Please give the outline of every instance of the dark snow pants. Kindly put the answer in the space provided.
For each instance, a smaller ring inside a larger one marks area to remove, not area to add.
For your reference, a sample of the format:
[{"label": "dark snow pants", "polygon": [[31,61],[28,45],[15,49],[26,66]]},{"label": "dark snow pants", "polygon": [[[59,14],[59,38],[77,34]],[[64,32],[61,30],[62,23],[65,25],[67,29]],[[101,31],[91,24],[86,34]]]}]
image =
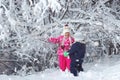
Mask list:
[{"label": "dark snow pants", "polygon": [[82,65],[82,61],[77,61],[79,62],[73,61],[71,61],[70,67],[70,71],[74,76],[78,76],[78,73],[81,71],[83,71]]}]

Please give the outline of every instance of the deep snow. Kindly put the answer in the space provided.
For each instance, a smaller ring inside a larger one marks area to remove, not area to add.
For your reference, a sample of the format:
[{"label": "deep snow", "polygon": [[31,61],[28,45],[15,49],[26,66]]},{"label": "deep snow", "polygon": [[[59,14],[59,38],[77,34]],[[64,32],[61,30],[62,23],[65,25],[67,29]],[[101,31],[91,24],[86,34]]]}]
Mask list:
[{"label": "deep snow", "polygon": [[36,73],[30,75],[24,76],[20,76],[16,75],[18,76],[13,75],[9,76],[5,75],[0,75],[0,80],[120,80],[120,56],[112,56],[114,57],[107,58],[100,60],[95,61],[97,62],[91,63],[84,63],[83,66],[85,71],[84,72],[80,72],[78,77],[75,77],[70,73],[66,70],[65,72],[62,72],[58,69],[48,69],[42,72]]}]

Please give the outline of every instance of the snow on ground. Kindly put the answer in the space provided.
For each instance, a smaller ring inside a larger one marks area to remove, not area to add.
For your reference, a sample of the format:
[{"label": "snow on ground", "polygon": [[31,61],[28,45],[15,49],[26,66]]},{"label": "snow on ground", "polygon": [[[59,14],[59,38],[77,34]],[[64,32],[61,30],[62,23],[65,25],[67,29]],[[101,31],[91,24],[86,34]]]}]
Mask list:
[{"label": "snow on ground", "polygon": [[85,63],[83,66],[85,70],[84,72],[79,73],[79,76],[78,77],[74,77],[72,74],[67,71],[66,72],[62,72],[58,69],[50,69],[46,70],[43,72],[36,73],[31,75],[23,76],[17,76],[13,75],[9,76],[5,75],[0,75],[0,80],[120,80],[120,56],[116,56],[118,57],[113,57],[106,59],[101,60],[103,61],[97,61],[94,63]]}]

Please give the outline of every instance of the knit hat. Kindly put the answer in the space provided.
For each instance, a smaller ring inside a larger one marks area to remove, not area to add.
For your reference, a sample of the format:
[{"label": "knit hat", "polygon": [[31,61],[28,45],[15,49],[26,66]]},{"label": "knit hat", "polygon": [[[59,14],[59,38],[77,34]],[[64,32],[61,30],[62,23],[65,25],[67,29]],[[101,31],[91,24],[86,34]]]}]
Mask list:
[{"label": "knit hat", "polygon": [[69,29],[68,25],[65,25],[63,28],[63,34],[67,33],[65,32],[70,32],[70,27]]},{"label": "knit hat", "polygon": [[79,33],[75,33],[74,35],[75,39],[75,41],[84,41],[85,39],[86,38],[82,35],[84,34]]}]

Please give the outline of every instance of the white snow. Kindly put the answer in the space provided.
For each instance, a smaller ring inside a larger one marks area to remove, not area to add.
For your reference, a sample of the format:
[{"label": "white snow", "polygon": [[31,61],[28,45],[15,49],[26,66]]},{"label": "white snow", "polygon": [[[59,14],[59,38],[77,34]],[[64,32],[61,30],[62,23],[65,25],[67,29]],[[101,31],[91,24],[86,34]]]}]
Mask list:
[{"label": "white snow", "polygon": [[96,42],[94,42],[94,46],[99,46],[99,44],[96,40]]},{"label": "white snow", "polygon": [[[55,36],[59,34],[63,25],[63,24],[68,23],[71,27],[75,33],[80,32],[84,33],[84,35],[88,41],[90,41],[90,47],[93,42],[93,46],[94,50],[89,51],[90,53],[94,53],[94,54],[87,54],[86,56],[94,55],[96,53],[93,52],[98,52],[96,48],[100,45],[102,45],[102,50],[106,52],[107,53],[109,53],[108,46],[109,46],[109,42],[107,44],[107,40],[110,40],[110,42],[114,44],[114,48],[116,48],[113,52],[114,54],[114,51],[119,52],[119,48],[117,48],[119,42],[120,44],[120,37],[119,33],[120,31],[120,27],[119,12],[117,12],[117,9],[119,9],[119,5],[117,5],[119,0],[113,0],[113,3],[111,4],[111,8],[108,7],[104,4],[109,0],[100,0],[93,6],[91,6],[92,0],[29,0],[30,4],[31,5],[32,5],[32,1],[37,1],[33,7],[29,6],[28,0],[0,0],[0,34],[1,46],[2,44],[1,49],[4,49],[4,47],[9,46],[13,48],[14,49],[15,47],[15,52],[21,59],[24,55],[28,57],[26,58],[32,57],[30,53],[33,53],[32,49],[36,51],[36,55],[40,51],[41,51],[40,58],[42,53],[47,53],[42,56],[43,57],[43,61],[46,61],[46,57],[48,52],[50,53],[54,52],[52,48],[52,45],[50,45],[43,40],[43,38],[47,40],[48,37]],[[24,75],[21,71],[20,75],[9,75],[11,76],[4,75],[0,75],[0,80],[120,80],[120,57],[115,57],[114,59],[113,55],[111,58],[102,59],[97,61],[94,63],[84,63],[83,68],[84,66],[85,72],[81,72],[78,77],[74,77],[72,74],[67,71],[66,72],[62,72],[58,69],[52,69],[46,70],[42,72],[36,73],[29,75]],[[16,45],[21,46],[20,48],[16,48],[15,44],[13,46],[8,42],[12,40],[13,39],[17,40]],[[14,36],[11,40],[10,34],[14,34],[12,32],[16,32],[16,36]],[[68,5],[69,7],[67,14],[64,14],[67,10],[64,11]],[[55,14],[48,11],[50,7],[54,13],[55,10]],[[98,42],[94,42],[94,40],[100,40],[101,43]],[[84,2],[84,6],[78,3],[81,3]],[[26,69],[25,65],[24,67],[23,65],[22,69]],[[50,35],[46,34],[50,32],[52,34],[49,36]],[[18,3],[20,3],[21,7],[18,6]],[[51,14],[50,19],[49,21],[49,14]],[[8,52],[9,54],[9,49],[6,53],[6,56]],[[37,58],[33,58],[33,60],[37,60]],[[17,5],[14,5],[16,1]],[[96,34],[98,34],[98,37],[96,37]],[[60,9],[62,11],[59,13]],[[52,64],[52,61],[49,62]],[[63,17],[62,21],[61,17]],[[54,60],[56,59],[52,59],[50,60]],[[68,1],[68,3],[65,2]],[[80,29],[79,27],[80,24]]]},{"label": "white snow", "polygon": [[85,71],[84,72],[80,72],[78,77],[75,77],[70,73],[68,71],[62,72],[58,69],[48,69],[42,72],[36,73],[30,75],[24,76],[11,75],[11,76],[4,75],[0,75],[0,80],[120,80],[120,56],[113,56],[115,57],[111,57],[107,59],[106,58],[101,61],[97,61],[93,63],[84,63],[83,66]]},{"label": "white snow", "polygon": [[57,1],[57,0],[52,1],[54,0],[48,0],[49,6],[50,7],[52,8],[52,11],[57,11],[58,12],[62,7],[61,6]]}]

